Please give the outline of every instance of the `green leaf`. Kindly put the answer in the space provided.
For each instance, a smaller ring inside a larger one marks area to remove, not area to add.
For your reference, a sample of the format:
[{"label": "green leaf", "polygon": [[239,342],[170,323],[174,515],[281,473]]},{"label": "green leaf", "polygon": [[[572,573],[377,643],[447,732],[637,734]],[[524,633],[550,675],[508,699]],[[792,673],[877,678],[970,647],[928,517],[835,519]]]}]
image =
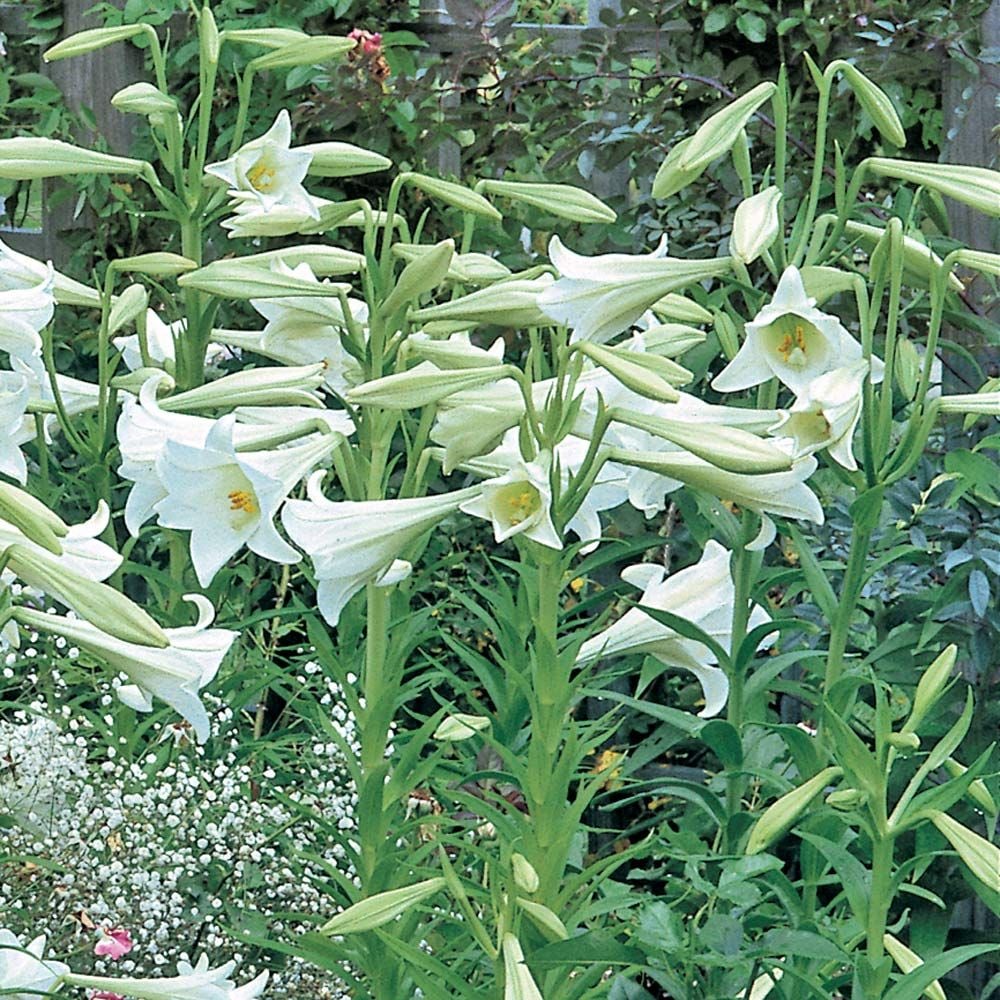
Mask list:
[{"label": "green leaf", "polygon": [[750,41],[759,44],[767,40],[767,22],[759,15],[747,12],[739,16],[736,21],[736,25],[740,32]]},{"label": "green leaf", "polygon": [[885,488],[881,485],[868,490],[860,495],[851,505],[849,509],[850,515],[857,529],[870,532],[876,528],[883,508]]},{"label": "green leaf", "polygon": [[884,996],[884,1000],[920,1000],[925,989],[933,982],[959,966],[989,952],[1000,950],[1000,946],[994,943],[968,945],[955,948],[935,956],[901,978]]},{"label": "green leaf", "polygon": [[740,767],[743,762],[743,751],[739,733],[730,723],[719,719],[714,719],[706,722],[698,735],[713,751],[726,769],[734,769]]},{"label": "green leaf", "polygon": [[566,965],[585,964],[589,966],[593,963],[627,965],[643,964],[645,957],[641,950],[624,944],[607,932],[593,931],[568,940],[556,942],[531,953],[528,957],[532,967],[552,967]]},{"label": "green leaf", "polygon": [[706,34],[715,34],[723,31],[731,24],[733,15],[732,8],[727,6],[716,6],[711,9],[705,17],[703,24],[703,29]]},{"label": "green leaf", "polygon": [[852,728],[827,706],[824,713],[826,724],[833,737],[833,749],[835,757],[844,769],[854,787],[861,791],[878,796],[883,785],[884,777],[876,759]]},{"label": "green leaf", "polygon": [[721,667],[728,671],[731,664],[729,655],[723,647],[711,636],[697,625],[671,612],[638,603],[637,607],[656,621],[664,625],[686,638],[692,639],[705,645],[712,651]]},{"label": "green leaf", "polygon": [[811,544],[805,540],[802,534],[796,526],[789,524],[788,529],[799,558],[801,568],[814,600],[827,619],[832,621],[835,617],[839,602],[826,575],[812,550]]},{"label": "green leaf", "polygon": [[864,865],[843,847],[825,837],[799,830],[797,835],[817,849],[821,855],[833,868],[839,878],[850,908],[859,922],[863,925],[868,914],[871,881],[870,876]]}]

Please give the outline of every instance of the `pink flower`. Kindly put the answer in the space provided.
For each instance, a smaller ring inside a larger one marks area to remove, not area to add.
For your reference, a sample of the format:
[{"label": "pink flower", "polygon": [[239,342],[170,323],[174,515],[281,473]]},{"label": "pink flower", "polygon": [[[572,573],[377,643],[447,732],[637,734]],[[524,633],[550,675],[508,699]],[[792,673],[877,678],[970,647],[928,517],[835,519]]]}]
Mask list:
[{"label": "pink flower", "polygon": [[[94,954],[98,956],[105,956],[113,961],[117,961],[132,950],[134,945],[128,930],[121,928],[104,928],[101,938],[94,947]],[[114,995],[109,994],[103,1000],[107,1000]]]}]

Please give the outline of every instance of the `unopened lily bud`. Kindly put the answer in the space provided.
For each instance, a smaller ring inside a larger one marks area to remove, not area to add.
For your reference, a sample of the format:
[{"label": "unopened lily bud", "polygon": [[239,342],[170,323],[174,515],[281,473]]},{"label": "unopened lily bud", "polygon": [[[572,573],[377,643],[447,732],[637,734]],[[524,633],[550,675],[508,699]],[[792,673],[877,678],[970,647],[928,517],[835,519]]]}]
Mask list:
[{"label": "unopened lily bud", "polygon": [[178,109],[176,101],[148,82],[138,82],[119,90],[111,99],[112,106],[124,113],[151,115],[176,114]]},{"label": "unopened lily bud", "polygon": [[811,802],[829,782],[843,773],[841,768],[833,766],[824,769],[797,788],[787,793],[770,806],[757,821],[751,830],[745,851],[747,855],[759,853],[767,849],[789,830],[803,814]]},{"label": "unopened lily bud", "polygon": [[355,47],[355,42],[345,37],[326,35],[318,35],[274,49],[265,55],[253,59],[250,64],[257,71],[261,71],[311,65],[324,62],[346,53]]},{"label": "unopened lily bud", "polygon": [[914,751],[920,748],[920,740],[917,734],[913,732],[901,732],[897,733],[890,733],[887,737],[887,741],[888,745],[898,750],[905,751]]},{"label": "unopened lily bud", "polygon": [[681,365],[658,353],[645,350],[630,350],[626,345],[617,345],[607,349],[621,358],[645,368],[662,378],[671,385],[682,386],[690,384],[694,378],[693,372]]},{"label": "unopened lily bud", "polygon": [[[980,779],[975,779],[970,785],[966,794],[973,801],[989,815],[994,817],[998,812],[998,805],[984,782]],[[948,758],[943,765],[952,778],[958,778],[967,772],[968,768],[952,758]]]},{"label": "unopened lily bud", "polygon": [[847,292],[853,292],[855,280],[857,276],[833,267],[817,265],[805,265],[800,270],[800,274],[807,296],[815,299],[818,306],[835,295]]},{"label": "unopened lily bud", "polygon": [[221,40],[247,44],[253,44],[272,49],[277,49],[296,44],[300,44],[308,40],[310,36],[304,32],[295,29],[285,28],[250,28],[248,29],[226,29],[221,34]]},{"label": "unopened lily bud", "polygon": [[184,288],[191,288],[218,296],[236,299],[277,298],[292,296],[336,297],[338,287],[346,294],[351,290],[350,285],[324,284],[283,271],[262,266],[258,263],[247,264],[242,260],[229,259],[216,261],[181,276],[177,282]]},{"label": "unopened lily bud", "polygon": [[113,263],[116,270],[124,272],[132,272],[144,274],[154,277],[174,277],[195,270],[198,266],[196,262],[178,254],[167,252],[154,252],[134,256],[116,259]]},{"label": "unopened lily bud", "polygon": [[408,263],[400,274],[393,289],[381,305],[381,313],[385,316],[390,316],[407,303],[418,299],[420,295],[439,286],[445,280],[454,252],[454,240],[446,239],[433,246],[430,250]]},{"label": "unopened lily bud", "polygon": [[516,851],[512,856],[511,861],[514,880],[519,889],[529,894],[535,893],[539,887],[539,877],[535,869],[525,857]]},{"label": "unopened lily bud", "polygon": [[408,371],[379,378],[350,389],[346,398],[352,405],[373,405],[388,409],[412,409],[434,404],[456,392],[478,388],[510,375],[513,370],[510,366],[478,367],[463,369],[442,370],[429,362],[423,362]]},{"label": "unopened lily bud", "polygon": [[577,349],[614,377],[618,381],[627,388],[646,398],[662,402],[676,402],[680,397],[677,389],[659,375],[630,359],[606,347],[588,342],[582,342],[577,345]]},{"label": "unopened lily bud", "polygon": [[72,609],[80,616],[110,635],[127,642],[159,648],[167,648],[169,639],[157,623],[140,607],[113,588],[80,575],[68,569],[54,557],[20,545],[12,545],[6,551],[9,557],[8,566],[20,579],[50,595]]},{"label": "unopened lily bud", "polygon": [[[917,287],[928,288],[942,266],[942,260],[930,248],[913,237],[903,235],[902,246],[904,278],[908,283]],[[884,237],[885,229],[860,223],[849,220],[845,225],[846,232],[853,237],[868,251],[872,252]],[[949,286],[956,292],[961,292],[964,286],[957,276],[951,273],[948,277]]]},{"label": "unopened lily bud", "polygon": [[695,137],[689,136],[673,146],[656,173],[652,187],[652,196],[661,200],[672,196],[697,179],[704,171],[704,167],[695,169],[681,165]]},{"label": "unopened lily bud", "polygon": [[521,897],[516,897],[516,902],[518,906],[531,920],[535,924],[545,937],[552,941],[569,940],[569,933],[563,922],[551,909],[544,905]]},{"label": "unopened lily bud", "polygon": [[149,27],[143,24],[132,24],[113,27],[90,29],[75,33],[51,47],[43,53],[44,62],[50,62],[86,54],[149,31]]},{"label": "unopened lily bud", "polygon": [[939,396],[939,412],[943,414],[950,413],[957,413],[990,416],[1000,416],[1000,391],[981,391],[976,393]]},{"label": "unopened lily bud", "polygon": [[897,147],[905,146],[906,138],[904,129],[894,106],[888,95],[855,66],[842,60],[838,60],[825,70],[828,76],[834,68],[840,69],[858,101],[867,113],[883,139]]},{"label": "unopened lily bud", "polygon": [[551,325],[551,321],[538,305],[538,296],[553,283],[552,275],[544,274],[536,278],[526,279],[514,278],[500,282],[450,301],[414,311],[409,315],[412,321],[420,323],[442,321],[464,321],[469,325],[487,324],[514,327],[545,326]]},{"label": "unopened lily bud", "polygon": [[493,367],[503,363],[504,343],[503,339],[498,337],[488,350],[473,345],[467,337],[453,336],[443,340],[433,338],[424,333],[418,332],[410,335],[400,349],[400,355],[406,357],[415,356],[420,359],[430,361],[440,369],[464,369],[476,367]]},{"label": "unopened lily bud", "polygon": [[643,348],[649,353],[668,358],[681,356],[689,350],[703,343],[706,339],[705,332],[684,324],[668,323],[651,326],[642,333]]},{"label": "unopened lily bud", "polygon": [[445,742],[456,742],[468,739],[489,728],[491,724],[489,718],[462,713],[457,713],[444,718],[433,733],[433,739]]},{"label": "unopened lily bud", "polygon": [[504,1000],[543,1000],[542,995],[525,961],[522,949],[518,939],[512,934],[504,932],[501,944],[504,962]]},{"label": "unopened lily bud", "polygon": [[392,161],[383,155],[349,143],[331,141],[296,147],[296,152],[309,153],[312,157],[309,166],[309,175],[335,178],[357,176],[392,168]]},{"label": "unopened lily bud", "polygon": [[628,412],[617,408],[612,412],[615,420],[667,440],[719,468],[745,474],[758,474],[788,470],[793,464],[792,456],[774,443],[739,428],[670,419],[658,416]]},{"label": "unopened lily bud", "polygon": [[915,732],[933,708],[944,691],[949,681],[957,659],[957,645],[951,644],[942,651],[922,674],[917,686],[909,716],[901,730],[904,733]]},{"label": "unopened lily bud", "polygon": [[1000,172],[982,167],[891,159],[874,157],[863,161],[864,165],[879,175],[891,177],[926,187],[966,204],[992,217],[1000,217]]},{"label": "unopened lily bud", "polygon": [[781,226],[779,207],[782,195],[778,187],[772,186],[741,202],[735,211],[732,232],[730,239],[730,254],[745,264],[750,264],[769,248],[778,236]]},{"label": "unopened lily bud", "polygon": [[18,137],[0,140],[0,178],[23,180],[87,174],[122,174],[135,175],[147,173],[151,168],[146,161],[107,154],[72,145],[61,140],[33,137]]},{"label": "unopened lily bud", "polygon": [[849,810],[857,808],[865,804],[868,800],[868,794],[860,790],[852,788],[836,790],[827,795],[825,801],[831,807],[842,810]]},{"label": "unopened lily bud", "polygon": [[553,215],[579,223],[614,222],[618,215],[598,198],[585,190],[569,185],[561,184],[484,180],[478,185],[486,193],[534,207]]},{"label": "unopened lily bud", "polygon": [[111,335],[140,315],[145,314],[149,298],[147,290],[142,285],[134,284],[127,287],[114,301],[111,307],[108,320],[108,331]]},{"label": "unopened lily bud", "polygon": [[58,555],[62,553],[62,547],[59,540],[67,535],[69,528],[62,519],[39,500],[27,492],[0,480],[0,518],[17,528],[23,535],[48,551]]},{"label": "unopened lily bud", "polygon": [[241,257],[240,262],[254,264],[268,268],[276,261],[280,261],[292,269],[303,263],[308,264],[312,273],[318,277],[325,277],[359,273],[366,267],[364,255],[352,251],[332,246],[311,244],[294,246]]},{"label": "unopened lily bud", "polygon": [[653,312],[659,316],[683,323],[694,324],[708,324],[713,322],[713,314],[702,306],[688,298],[678,293],[669,293],[656,301],[651,308]]},{"label": "unopened lily bud", "polygon": [[714,316],[714,328],[724,355],[726,359],[731,361],[739,351],[740,345],[735,323],[726,313],[720,312]]},{"label": "unopened lily bud", "polygon": [[112,387],[129,393],[138,397],[139,392],[148,379],[155,376],[159,379],[158,391],[168,392],[173,390],[176,384],[174,378],[162,369],[153,367],[142,367],[111,379]]},{"label": "unopened lily bud", "polygon": [[[904,975],[913,971],[924,964],[921,958],[888,932],[883,935],[883,944],[886,951]],[[934,980],[923,992],[923,996],[931,1000],[948,1000],[939,980]]]},{"label": "unopened lily bud", "polygon": [[958,264],[971,268],[996,277],[1000,277],[1000,254],[971,249],[963,249],[956,252],[955,257]]},{"label": "unopened lily bud", "polygon": [[910,400],[915,399],[922,367],[922,360],[914,344],[906,336],[901,336],[897,339],[894,363],[894,371],[897,383],[904,398]]},{"label": "unopened lily bud", "polygon": [[384,892],[360,901],[335,916],[320,928],[319,933],[329,936],[356,933],[371,930],[389,922],[442,889],[447,881],[442,877],[435,877],[409,886]]},{"label": "unopened lily bud", "polygon": [[501,213],[483,196],[461,185],[412,172],[399,175],[402,179],[433,197],[469,213],[498,221],[502,219]]},{"label": "unopened lily bud", "polygon": [[711,116],[701,125],[692,138],[691,144],[686,148],[680,162],[681,168],[689,170],[704,168],[713,160],[729,151],[737,136],[760,106],[772,96],[777,86],[772,82],[765,82],[758,85]]},{"label": "unopened lily bud", "polygon": [[931,811],[928,818],[951,845],[974,876],[995,893],[1000,891],[1000,847],[977,834],[943,812]]},{"label": "unopened lily bud", "polygon": [[181,412],[255,405],[297,405],[321,407],[323,402],[314,394],[325,378],[326,366],[322,363],[303,366],[263,367],[240,371],[187,391],[158,401],[160,408],[172,412]]},{"label": "unopened lily bud", "polygon": [[210,7],[206,4],[198,13],[199,51],[202,65],[218,65],[221,44],[220,35],[215,19]]}]

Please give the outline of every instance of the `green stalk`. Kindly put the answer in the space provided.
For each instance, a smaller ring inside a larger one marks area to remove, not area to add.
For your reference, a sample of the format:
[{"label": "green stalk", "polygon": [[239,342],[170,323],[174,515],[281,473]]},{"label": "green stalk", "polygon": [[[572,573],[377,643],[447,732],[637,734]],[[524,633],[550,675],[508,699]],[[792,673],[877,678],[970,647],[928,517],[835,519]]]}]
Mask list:
[{"label": "green stalk", "polygon": [[828,117],[831,88],[829,81],[824,78],[819,98],[815,139],[815,149],[813,167],[804,226],[801,230],[799,239],[794,251],[792,262],[797,266],[802,263],[809,241],[817,211],[820,187],[822,182]]}]

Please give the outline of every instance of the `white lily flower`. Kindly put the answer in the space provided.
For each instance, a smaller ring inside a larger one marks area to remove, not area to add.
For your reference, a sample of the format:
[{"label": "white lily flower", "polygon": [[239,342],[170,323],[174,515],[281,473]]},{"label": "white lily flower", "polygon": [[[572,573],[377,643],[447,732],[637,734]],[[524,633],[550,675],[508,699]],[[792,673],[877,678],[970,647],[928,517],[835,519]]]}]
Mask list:
[{"label": "white lily flower", "polygon": [[[735,589],[730,570],[730,552],[714,540],[709,540],[698,563],[669,576],[662,567],[648,562],[629,567],[622,572],[622,579],[643,591],[640,604],[672,613],[696,625],[720,644],[729,653],[731,649]],[[577,656],[577,664],[582,665],[601,658],[636,653],[649,653],[666,666],[683,668],[693,672],[704,690],[705,708],[698,714],[703,718],[716,715],[725,708],[729,685],[727,678],[710,649],[703,644],[685,637],[655,620],[639,608],[631,608],[616,622],[584,643]],[[754,606],[747,627],[751,629],[772,620],[762,608]]]},{"label": "white lily flower", "polygon": [[781,411],[781,419],[772,429],[772,433],[790,436],[794,441],[796,458],[807,455],[825,448],[832,459],[848,470],[857,470],[857,464],[852,451],[853,435],[861,416],[863,400],[863,386],[869,367],[863,358],[854,364],[831,371],[814,379],[798,397],[790,409]]},{"label": "white lily flower", "polygon": [[521,459],[502,475],[480,483],[480,494],[461,504],[460,509],[465,513],[491,521],[496,541],[500,543],[518,534],[551,548],[560,549],[564,546],[551,518],[552,493],[549,478],[551,456],[540,456],[539,460],[528,462]]},{"label": "white lily flower", "polygon": [[52,319],[54,312],[54,271],[49,263],[44,275],[39,277],[32,284],[0,289],[0,349],[9,353],[13,359],[19,360],[40,378],[45,378],[40,332]]},{"label": "white lily flower", "polygon": [[209,717],[197,693],[213,680],[224,657],[238,633],[232,630],[209,627],[214,619],[214,608],[202,594],[188,594],[185,599],[195,604],[200,616],[193,626],[163,629],[170,645],[161,648],[128,642],[110,635],[85,620],[48,614],[18,607],[14,617],[21,624],[29,628],[63,637],[117,671],[123,671],[133,683],[118,688],[118,696],[126,704],[138,711],[150,711],[153,696],[167,703],[192,725],[199,741],[203,742],[210,734]]},{"label": "white lily flower", "polygon": [[[53,394],[48,373],[44,371],[40,372],[16,358],[11,358],[12,371],[0,371],[0,387],[5,391],[17,391],[21,384],[22,378],[27,379],[29,388],[29,404],[41,402],[53,403]],[[96,409],[99,401],[99,385],[61,374],[56,374],[56,382],[64,408],[68,416],[73,416]]]},{"label": "white lily flower", "polygon": [[299,234],[315,234],[334,227],[323,222],[324,212],[333,210],[337,203],[313,196],[309,207],[279,205],[265,208],[250,194],[243,197],[235,197],[230,206],[234,213],[219,224],[228,231],[228,239],[269,237]]},{"label": "white lily flower", "polygon": [[267,133],[245,144],[230,159],[206,166],[205,172],[224,181],[235,195],[242,195],[254,200],[264,212],[279,208],[302,212],[315,219],[319,217],[319,209],[302,184],[312,161],[312,152],[291,149],[291,124],[288,110],[282,109]]},{"label": "white lily flower", "polygon": [[[816,308],[814,299],[807,296],[799,270],[791,265],[783,273],[771,302],[758,313],[754,320],[746,324],[746,339],[735,357],[712,382],[713,388],[727,393],[751,387],[776,377],[794,392],[801,393],[815,377],[862,359],[861,345],[850,335],[837,318]],[[872,357],[872,380],[881,381],[884,366],[880,360]]]},{"label": "white lily flower", "polygon": [[282,521],[289,535],[312,559],[318,583],[317,596],[319,609],[330,626],[337,626],[341,611],[353,595],[370,582],[387,586],[406,577],[410,565],[400,558],[407,548],[464,502],[478,493],[478,487],[428,497],[363,501],[331,501],[321,493],[322,472],[315,472],[307,483],[308,500],[288,500],[282,511]]},{"label": "white lily flower", "polygon": [[[186,320],[182,319],[170,324],[164,323],[155,310],[146,309],[146,341],[150,360],[164,367],[167,362],[173,363],[175,359],[175,338],[181,334],[186,327]],[[138,333],[132,335],[114,338],[113,343],[121,352],[126,366],[132,372],[144,367]]]},{"label": "white lily flower", "polygon": [[40,935],[26,945],[22,945],[19,939],[9,930],[3,928],[0,932],[0,991],[10,1000],[33,1000],[39,996],[48,994],[59,979],[69,971],[69,967],[63,963],[51,960],[44,961],[45,935]]},{"label": "white lily flower", "polygon": [[210,969],[208,957],[203,955],[194,967],[183,961],[177,963],[178,976],[153,979],[143,979],[89,976],[73,974],[66,975],[66,982],[73,986],[122,995],[140,1000],[253,1000],[263,993],[270,975],[266,970],[250,982],[238,987],[231,977],[236,964],[233,960],[215,969]]},{"label": "white lily flower", "polygon": [[36,431],[34,419],[26,415],[30,394],[28,378],[13,373],[14,377],[10,380],[11,388],[0,385],[0,452],[0,473],[7,475],[23,485],[27,478],[27,464],[19,446],[34,438]]},{"label": "white lily flower", "polygon": [[51,265],[14,250],[0,240],[0,290],[28,289],[46,281],[51,273],[53,280],[53,292],[56,303],[85,306],[99,308],[101,300],[97,291],[52,269]]},{"label": "white lily flower", "polygon": [[577,254],[564,247],[558,237],[553,237],[549,246],[549,257],[561,276],[538,296],[538,305],[551,319],[572,329],[572,339],[604,343],[635,324],[655,302],[667,293],[701,279],[724,273],[732,267],[729,258],[701,260],[684,260],[667,257],[665,238],[657,249],[646,255],[610,254],[588,257]]},{"label": "white lily flower", "polygon": [[315,465],[329,455],[340,439],[333,436],[317,436],[305,443],[269,451],[237,452],[234,441],[235,417],[231,415],[216,420],[202,447],[168,440],[156,462],[156,471],[167,495],[155,505],[159,525],[191,531],[191,559],[201,586],[207,587],[223,564],[245,545],[252,551],[275,562],[296,563],[302,556],[278,534],[273,519],[290,492]]}]

